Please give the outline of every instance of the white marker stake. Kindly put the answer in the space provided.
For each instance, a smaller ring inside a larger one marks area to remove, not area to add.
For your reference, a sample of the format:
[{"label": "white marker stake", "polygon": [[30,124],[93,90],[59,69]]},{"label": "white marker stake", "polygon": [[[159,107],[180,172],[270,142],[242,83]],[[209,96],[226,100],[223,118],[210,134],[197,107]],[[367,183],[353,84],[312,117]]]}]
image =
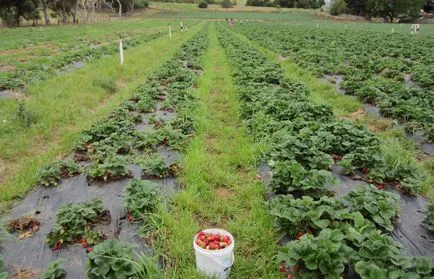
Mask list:
[{"label": "white marker stake", "polygon": [[169,36],[171,40],[172,38],[171,25],[170,27],[169,25]]},{"label": "white marker stake", "polygon": [[394,33],[394,29],[393,26],[391,32]]},{"label": "white marker stake", "polygon": [[120,65],[123,66],[124,62],[123,48],[122,39],[120,39],[119,44],[120,60]]},{"label": "white marker stake", "polygon": [[317,22],[316,28],[319,28],[319,24]]},{"label": "white marker stake", "polygon": [[345,29],[347,29],[347,25],[345,23]]}]

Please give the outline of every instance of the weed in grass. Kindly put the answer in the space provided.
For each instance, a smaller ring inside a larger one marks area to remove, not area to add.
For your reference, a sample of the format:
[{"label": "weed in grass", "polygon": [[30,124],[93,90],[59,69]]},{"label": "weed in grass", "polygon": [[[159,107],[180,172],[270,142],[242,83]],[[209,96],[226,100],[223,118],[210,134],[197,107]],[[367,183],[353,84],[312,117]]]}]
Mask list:
[{"label": "weed in grass", "polygon": [[24,127],[28,128],[29,127],[33,124],[36,123],[36,119],[35,114],[27,109],[24,101],[19,101],[18,104],[18,109],[15,115],[15,121]]},{"label": "weed in grass", "polygon": [[114,78],[110,78],[109,77],[105,78],[101,78],[94,80],[94,83],[98,86],[102,88],[104,90],[109,94],[113,94],[117,92],[118,91],[118,87]]}]

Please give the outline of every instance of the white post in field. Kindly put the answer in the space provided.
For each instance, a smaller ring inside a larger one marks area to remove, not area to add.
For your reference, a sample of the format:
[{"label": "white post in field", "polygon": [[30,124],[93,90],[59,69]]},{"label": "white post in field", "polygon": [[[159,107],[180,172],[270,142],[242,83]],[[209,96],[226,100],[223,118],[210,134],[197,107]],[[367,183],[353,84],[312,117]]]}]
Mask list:
[{"label": "white post in field", "polygon": [[393,26],[391,32],[394,33],[394,29]]},{"label": "white post in field", "polygon": [[119,45],[120,61],[120,65],[123,66],[124,64],[123,46],[122,39],[119,40]]},{"label": "white post in field", "polygon": [[171,26],[169,24],[169,36],[171,40],[172,38]]}]

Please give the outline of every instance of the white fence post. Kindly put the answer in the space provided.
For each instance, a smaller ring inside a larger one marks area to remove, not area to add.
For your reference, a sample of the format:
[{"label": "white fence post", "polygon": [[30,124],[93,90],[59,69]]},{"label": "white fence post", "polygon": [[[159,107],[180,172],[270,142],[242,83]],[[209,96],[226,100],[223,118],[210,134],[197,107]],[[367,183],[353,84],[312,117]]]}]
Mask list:
[{"label": "white fence post", "polygon": [[169,24],[169,36],[171,40],[172,38],[171,26]]},{"label": "white fence post", "polygon": [[119,40],[119,44],[120,60],[120,65],[123,66],[124,64],[123,46],[122,39]]}]

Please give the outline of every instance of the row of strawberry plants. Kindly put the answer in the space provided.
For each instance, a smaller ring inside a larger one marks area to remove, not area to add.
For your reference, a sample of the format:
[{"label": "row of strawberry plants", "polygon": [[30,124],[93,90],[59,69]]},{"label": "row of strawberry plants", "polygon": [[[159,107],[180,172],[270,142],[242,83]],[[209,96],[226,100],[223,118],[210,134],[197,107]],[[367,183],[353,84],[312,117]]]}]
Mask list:
[{"label": "row of strawberry plants", "polygon": [[[159,183],[160,179],[167,176],[176,176],[180,170],[178,163],[168,166],[158,152],[159,148],[182,151],[195,131],[194,121],[186,113],[195,107],[196,98],[187,91],[192,88],[201,72],[200,58],[207,48],[208,43],[206,29],[202,31],[184,44],[172,59],[164,64],[141,85],[137,88],[134,96],[122,104],[106,119],[95,124],[89,129],[83,132],[77,141],[73,154],[69,159],[58,161],[42,169],[39,174],[40,185],[51,187],[58,185],[62,179],[83,173],[87,176],[89,185],[98,180],[102,182],[130,177],[129,164],[138,164],[142,170],[142,179],[132,179],[126,184],[121,197],[121,202],[128,212],[127,219],[137,223],[145,229],[140,229],[141,233],[149,232],[152,222],[148,217],[152,214],[163,197]],[[89,252],[87,274],[88,278],[145,278],[148,271],[138,263],[146,259],[131,254],[135,247],[115,240],[105,240],[108,236],[97,230],[96,224],[111,223],[110,212],[105,210],[102,199],[96,199],[86,202],[63,204],[56,213],[56,221],[52,232],[47,235],[47,244],[55,250],[60,249],[65,245],[72,243],[79,243]],[[174,118],[168,121],[154,116],[157,111],[177,114]],[[136,125],[141,123],[148,118],[146,125],[149,129],[138,131]],[[53,265],[51,272],[61,274],[59,267]]]},{"label": "row of strawberry plants", "polygon": [[349,275],[353,271],[363,278],[403,278],[409,274],[416,278],[433,275],[433,261],[427,257],[416,258],[405,257],[401,252],[401,245],[388,235],[399,212],[398,195],[377,189],[375,186],[358,187],[342,198],[334,198],[327,186],[335,180],[329,170],[334,160],[338,161],[350,171],[364,170],[369,167],[381,164],[381,154],[378,148],[378,139],[364,127],[336,120],[330,107],[325,105],[318,105],[310,102],[308,89],[297,81],[285,79],[282,70],[278,65],[271,63],[254,48],[247,43],[240,40],[226,28],[222,24],[219,28],[219,39],[233,65],[233,76],[237,85],[242,117],[252,137],[257,141],[265,143],[266,148],[265,155],[271,167],[272,178],[270,184],[273,191],[277,196],[270,201],[270,213],[276,220],[281,232],[287,235],[291,241],[279,249],[278,259],[290,266],[281,265],[281,271],[293,273],[299,278],[338,278]]},{"label": "row of strawberry plants", "polygon": [[[434,40],[428,37],[412,38],[402,34],[387,34],[369,31],[341,31],[308,27],[289,27],[285,25],[271,24],[252,24],[237,27],[242,33],[266,47],[290,57],[298,65],[311,71],[319,76],[328,75],[343,75],[343,82],[340,84],[345,93],[357,96],[362,102],[376,104],[384,116],[394,118],[406,124],[406,128],[410,133],[413,129],[424,128],[428,140],[434,140],[434,114],[432,110],[434,106],[434,73],[432,65],[434,61],[434,56],[431,50],[434,46]],[[408,87],[405,83],[414,84]]]},{"label": "row of strawberry plants", "polygon": [[[21,65],[19,68],[9,72],[9,71],[0,72],[0,90],[7,89],[17,89],[23,87],[29,83],[33,83],[44,80],[53,75],[58,71],[66,71],[76,63],[80,62],[85,63],[116,53],[118,50],[118,43],[113,41],[107,44],[104,44],[96,48],[88,47],[79,47],[78,50],[75,48],[63,54],[48,59],[42,59],[39,61]],[[125,38],[123,44],[125,50],[136,46],[140,44],[145,43],[163,36],[166,32],[157,31],[143,35]]]}]

